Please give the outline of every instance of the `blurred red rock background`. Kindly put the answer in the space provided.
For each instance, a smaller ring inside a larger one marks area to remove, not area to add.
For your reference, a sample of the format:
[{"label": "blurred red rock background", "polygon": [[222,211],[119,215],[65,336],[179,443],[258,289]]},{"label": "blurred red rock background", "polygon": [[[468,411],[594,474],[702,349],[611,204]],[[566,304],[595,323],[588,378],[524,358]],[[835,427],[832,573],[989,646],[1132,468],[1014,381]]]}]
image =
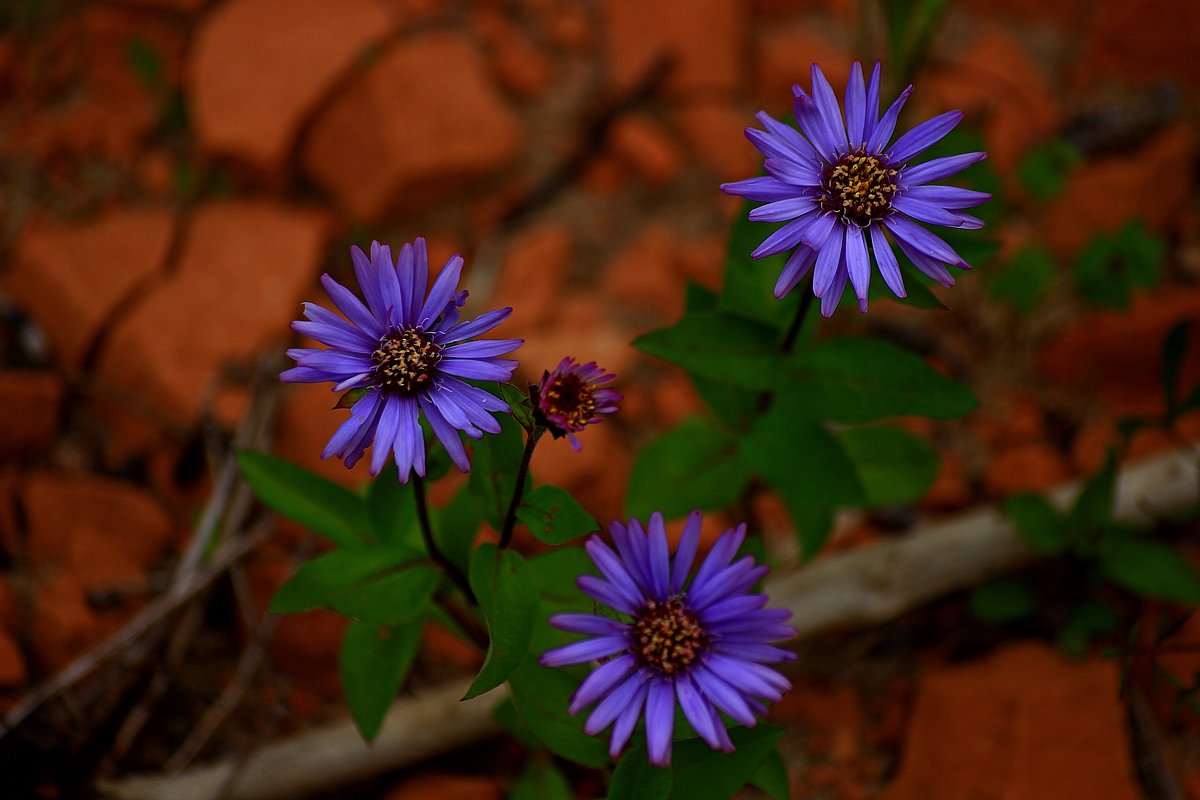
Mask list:
[{"label": "blurred red rock background", "polygon": [[[523,337],[520,378],[533,380],[567,354],[617,371],[626,400],[620,416],[586,432],[582,454],[547,440],[532,467],[573,491],[599,520],[621,516],[626,477],[639,444],[702,407],[683,375],[630,349],[629,340],[678,316],[686,280],[719,286],[725,231],[738,208],[716,185],[757,173],[760,158],[741,133],[760,108],[782,116],[813,61],[844,83],[850,59],[881,54],[877,4],[852,0],[9,0],[0,11],[0,541],[0,707],[114,633],[161,585],[211,487],[205,456],[232,434],[247,409],[249,375],[279,361],[303,299],[324,301],[319,274],[349,275],[348,245],[429,237],[433,261],[464,253],[471,311],[513,305],[504,334]],[[877,303],[866,318],[843,306],[830,326],[913,341],[977,390],[983,408],[962,424],[921,429],[941,450],[944,467],[924,510],[939,513],[1051,485],[1097,469],[1120,416],[1157,410],[1159,344],[1174,323],[1200,317],[1200,230],[1196,175],[1200,4],[1147,0],[952,2],[912,99],[912,118],[960,107],[986,142],[1013,209],[993,230],[1001,255],[942,296],[950,311],[929,314]],[[934,647],[884,687],[834,679],[802,688],[777,714],[801,731],[792,783],[838,798],[1070,797],[1079,786],[1062,775],[1088,775],[1092,800],[1137,796],[1114,665],[1096,657],[1073,665],[1035,645],[1013,644],[972,665],[949,666]],[[1062,287],[1034,314],[1017,317],[987,296],[988,271],[1027,242],[1043,242],[1062,268],[1096,236],[1137,218],[1168,244],[1161,287],[1138,294],[1128,312],[1089,309]],[[330,614],[282,620],[270,650],[300,720],[338,713],[336,655],[341,622]],[[326,385],[284,390],[273,449],[349,487],[368,477],[318,455],[341,418]],[[1071,137],[1086,158],[1046,204],[1024,196],[1014,171],[1025,155],[1053,136]],[[430,774],[398,781],[389,797],[498,797],[497,779]],[[261,606],[290,570],[300,533],[271,537],[246,571]],[[1193,797],[1200,798],[1200,746],[1193,740],[1170,757]],[[425,664],[471,665],[472,656],[435,631]],[[1152,432],[1134,440],[1135,457],[1172,446]],[[1194,414],[1180,429],[1195,440],[1200,422]]]}]

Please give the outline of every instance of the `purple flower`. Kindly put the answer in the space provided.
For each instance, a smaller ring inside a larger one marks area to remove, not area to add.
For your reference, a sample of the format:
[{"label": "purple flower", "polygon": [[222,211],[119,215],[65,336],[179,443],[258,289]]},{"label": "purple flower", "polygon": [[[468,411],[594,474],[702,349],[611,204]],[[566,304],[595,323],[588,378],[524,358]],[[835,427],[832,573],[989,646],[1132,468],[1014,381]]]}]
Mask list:
[{"label": "purple flower", "polygon": [[574,451],[579,452],[582,446],[574,434],[587,426],[601,422],[597,415],[615,412],[622,395],[611,388],[600,388],[603,384],[613,381],[616,376],[599,367],[594,361],[580,366],[573,357],[567,357],[552,371],[546,371],[538,388],[536,412],[540,422],[546,426],[555,438],[567,436]]},{"label": "purple flower", "polygon": [[468,341],[500,324],[512,311],[511,307],[489,312],[469,322],[460,322],[460,312],[468,293],[456,290],[464,260],[458,254],[449,259],[427,293],[428,271],[426,240],[418,237],[413,244],[404,244],[394,265],[390,248],[373,241],[370,259],[357,246],[351,248],[351,257],[366,303],[326,274],[321,282],[344,318],[320,306],[304,303],[305,321],[292,322],[292,329],[328,345],[330,349],[292,348],[287,354],[298,363],[279,377],[286,382],[335,382],[334,390],[355,397],[350,418],[339,427],[323,451],[322,458],[337,454],[350,468],[362,457],[367,446],[373,445],[370,473],[378,474],[392,453],[402,482],[407,482],[412,471],[425,475],[425,445],[419,418],[421,413],[456,465],[465,473],[470,466],[458,431],[479,439],[484,432],[499,433],[500,425],[490,413],[510,411],[506,403],[463,380],[508,381],[518,362],[497,357],[520,347],[522,339]]},{"label": "purple flower", "polygon": [[604,578],[581,576],[575,582],[584,593],[622,614],[621,619],[585,614],[556,614],[549,619],[556,627],[592,637],[542,654],[541,665],[555,667],[602,661],[576,691],[568,711],[573,714],[596,702],[584,728],[592,736],[613,724],[610,753],[615,759],[644,715],[650,763],[665,767],[670,761],[676,701],[690,725],[713,749],[734,750],[718,711],[751,728],[766,709],[764,701],[777,701],[790,686],[789,680],[767,665],[794,659],[794,654],[769,643],[796,635],[785,622],[791,613],[783,609],[766,609],[767,595],[746,593],[768,570],[748,556],[730,564],[745,536],[745,525],[724,532],[689,583],[688,579],[699,540],[701,518],[699,511],[691,513],[672,562],[661,514],[652,514],[646,531],[637,520],[610,525],[616,553],[595,536],[585,546]]},{"label": "purple flower", "polygon": [[836,309],[848,279],[864,312],[873,260],[886,284],[899,298],[906,295],[899,265],[890,243],[894,243],[921,271],[945,287],[954,284],[946,265],[971,268],[948,244],[918,223],[968,229],[981,228],[982,221],[961,211],[988,200],[987,193],[929,183],[950,176],[987,157],[981,152],[939,158],[915,166],[909,161],[944,137],[964,116],[960,111],[948,112],[920,124],[889,145],[900,111],[913,89],[910,85],[880,118],[879,112],[880,68],[878,63],[866,85],[860,63],[854,62],[846,90],[844,119],[833,90],[817,64],[812,65],[812,98],[795,85],[794,113],[800,132],[760,111],[757,118],[766,130],[747,128],[746,135],[765,156],[767,176],[721,185],[724,192],[767,204],[750,211],[751,221],[786,222],[751,254],[755,259],[792,250],[775,286],[775,295],[782,298],[813,268],[813,293],[821,299],[821,312],[827,317]]}]

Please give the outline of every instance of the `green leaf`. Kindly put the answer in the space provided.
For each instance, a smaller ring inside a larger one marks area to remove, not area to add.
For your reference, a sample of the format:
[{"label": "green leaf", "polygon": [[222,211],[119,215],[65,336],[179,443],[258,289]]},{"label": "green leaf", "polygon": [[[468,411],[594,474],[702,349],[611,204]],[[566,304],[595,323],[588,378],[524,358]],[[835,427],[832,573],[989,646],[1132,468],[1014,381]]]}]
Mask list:
[{"label": "green leaf", "polygon": [[1162,380],[1167,419],[1173,419],[1179,406],[1179,376],[1183,357],[1187,350],[1189,337],[1192,325],[1189,320],[1177,324],[1169,331],[1162,348]]},{"label": "green leaf", "polygon": [[563,775],[548,758],[539,755],[530,759],[514,785],[507,800],[572,800],[571,786]]},{"label": "green leaf", "polygon": [[843,338],[829,341],[797,354],[795,360],[799,376],[777,393],[775,405],[809,419],[849,423],[865,423],[896,416],[921,416],[942,419],[956,418],[971,411],[978,405],[974,395],[963,385],[940,374],[919,357],[887,342],[871,339]]},{"label": "green leaf", "polygon": [[786,360],[775,347],[777,331],[759,322],[724,312],[689,312],[672,327],[656,330],[638,337],[632,344],[644,352],[680,366],[691,374],[723,384],[758,390],[770,389],[779,384],[787,372]]},{"label": "green leaf", "polygon": [[340,677],[347,705],[363,739],[369,742],[375,738],[392,701],[407,675],[417,651],[421,630],[420,622],[402,626],[384,626],[355,622],[347,628],[339,653]]},{"label": "green leaf", "polygon": [[928,442],[901,429],[889,426],[872,426],[842,430],[838,435],[842,446],[855,466],[864,494],[865,505],[876,507],[905,504],[919,499],[934,482],[938,469],[938,454]]},{"label": "green leaf", "polygon": [[472,458],[469,486],[474,495],[483,518],[498,531],[502,529],[504,518],[516,484],[516,477],[524,447],[521,427],[508,415],[500,415],[501,432],[497,434],[487,434],[475,443]]},{"label": "green leaf", "polygon": [[409,548],[397,547],[364,548],[359,547],[332,551],[317,557],[300,566],[287,582],[281,586],[272,599],[269,608],[273,614],[299,613],[330,605],[371,579],[420,560],[421,554]]},{"label": "green leaf", "polygon": [[460,488],[446,507],[438,516],[435,526],[435,538],[444,555],[464,573],[469,572],[469,561],[471,549],[479,531],[482,519],[476,495],[468,485]]},{"label": "green leaf", "polygon": [[749,729],[739,727],[728,730],[736,749],[731,753],[713,751],[703,740],[695,739],[676,743],[672,760],[674,779],[673,796],[682,800],[727,800],[755,775],[759,767],[786,732],[784,728],[767,724]]},{"label": "green leaf", "polygon": [[254,451],[242,451],[237,457],[242,474],[261,501],[277,512],[343,547],[353,547],[370,541],[370,524],[363,500],[352,492],[305,469],[267,453]]},{"label": "green leaf", "polygon": [[1084,655],[1095,637],[1111,633],[1117,629],[1120,621],[1115,611],[1105,603],[1098,601],[1085,601],[1075,608],[1061,630],[1057,639],[1059,646],[1070,655],[1077,657]]},{"label": "green leaf", "polygon": [[708,510],[726,507],[738,497],[751,476],[746,466],[739,458],[735,440],[714,428],[711,424],[697,418],[689,418],[644,447],[637,456],[630,476],[626,499],[626,510],[630,516],[644,519],[657,509],[668,519],[684,517],[694,509]]},{"label": "green leaf", "polygon": [[546,601],[558,606],[577,606],[581,610],[591,610],[594,602],[581,592],[576,585],[576,578],[582,575],[599,575],[596,567],[584,549],[580,547],[558,548],[532,557],[529,562],[542,598]]},{"label": "green leaf", "polygon": [[562,544],[585,534],[600,531],[600,526],[565,489],[550,485],[543,485],[526,494],[516,513],[518,518],[527,525],[534,536],[544,543],[555,545]]},{"label": "green leaf", "polygon": [[756,260],[750,254],[781,225],[750,221],[747,216],[758,203],[748,201],[743,203],[731,227],[726,251],[724,281],[717,305],[720,310],[758,321],[778,330],[792,320],[800,303],[800,293],[793,292],[781,299],[774,297],[774,286],[788,258],[788,253],[783,253]]},{"label": "green leaf", "polygon": [[1100,566],[1103,573],[1118,584],[1143,596],[1200,606],[1200,577],[1190,564],[1171,547],[1164,543],[1132,536],[1109,535],[1105,537],[1100,548]]},{"label": "green leaf", "polygon": [[541,742],[533,734],[521,719],[517,711],[511,695],[500,701],[496,706],[492,714],[494,721],[528,750],[537,750],[541,748]]},{"label": "green leaf", "polygon": [[390,461],[382,472],[369,485],[366,502],[376,541],[387,544],[402,544],[416,548],[421,547],[416,515],[413,487],[399,482],[397,467]]},{"label": "green leaf", "polygon": [[661,768],[651,765],[645,743],[638,743],[627,750],[621,757],[614,771],[609,789],[608,800],[667,800],[671,793],[674,773],[668,768]]},{"label": "green leaf", "polygon": [[767,794],[774,800],[790,800],[790,792],[787,768],[782,756],[777,748],[770,751],[752,777],[750,782]]},{"label": "green leaf", "polygon": [[1067,526],[1069,539],[1077,547],[1085,547],[1092,536],[1110,527],[1112,520],[1117,463],[1116,452],[1110,449],[1107,455],[1105,463],[1099,471],[1085,482],[1067,517]]},{"label": "green leaf", "polygon": [[1019,181],[1033,196],[1042,201],[1050,200],[1061,191],[1069,174],[1083,162],[1083,156],[1078,147],[1068,140],[1061,138],[1055,138],[1043,143],[1029,152],[1016,167],[1016,173]]},{"label": "green leaf", "polygon": [[1037,306],[1055,277],[1056,265],[1053,257],[1045,247],[1038,245],[1029,245],[1016,252],[1002,269],[994,269],[989,273],[988,288],[993,297],[1007,303],[1019,312],[1028,313]]},{"label": "green leaf", "polygon": [[1077,258],[1074,269],[1076,281],[1082,294],[1091,302],[1100,306],[1122,309],[1128,308],[1131,294],[1135,289],[1152,287],[1159,282],[1162,257],[1165,252],[1165,246],[1161,239],[1146,230],[1139,220],[1128,224],[1115,235],[1097,235]]},{"label": "green leaf", "polygon": [[469,581],[486,618],[490,642],[484,665],[463,699],[470,699],[494,688],[508,679],[524,660],[529,647],[539,610],[538,594],[532,571],[520,554],[510,549],[500,552],[494,544],[486,543],[477,548],[471,558]]},{"label": "green leaf", "polygon": [[740,441],[741,454],[747,464],[781,495],[798,530],[803,551],[806,556],[813,556],[825,542],[832,519],[830,511],[837,506],[856,505],[862,501],[862,492],[854,465],[837,439],[822,425],[800,417],[783,407],[775,407],[765,416],[760,418],[749,433]]},{"label": "green leaf", "polygon": [[1035,549],[1048,555],[1056,554],[1065,549],[1068,543],[1068,526],[1062,516],[1046,498],[1040,495],[1025,493],[1008,498],[1004,504],[1004,511],[1012,521],[1018,533]]},{"label": "green leaf", "polygon": [[332,609],[352,619],[376,624],[391,625],[405,624],[423,615],[439,583],[441,575],[439,570],[427,564],[400,567],[369,577],[332,599],[329,604]]},{"label": "green leaf", "polygon": [[514,703],[521,720],[538,739],[554,754],[588,767],[599,768],[608,764],[607,746],[605,740],[584,734],[583,725],[586,715],[567,716],[566,711],[579,682],[570,671],[540,667],[535,659],[527,659],[509,681]]},{"label": "green leaf", "polygon": [[512,411],[513,418],[524,430],[529,431],[534,427],[532,405],[529,393],[507,383],[500,383],[500,396],[509,406]]},{"label": "green leaf", "polygon": [[1008,622],[1025,617],[1032,613],[1036,606],[1036,600],[1031,590],[1025,584],[1015,581],[1002,579],[976,587],[972,592],[970,599],[970,607],[973,614],[980,619],[990,622]]}]

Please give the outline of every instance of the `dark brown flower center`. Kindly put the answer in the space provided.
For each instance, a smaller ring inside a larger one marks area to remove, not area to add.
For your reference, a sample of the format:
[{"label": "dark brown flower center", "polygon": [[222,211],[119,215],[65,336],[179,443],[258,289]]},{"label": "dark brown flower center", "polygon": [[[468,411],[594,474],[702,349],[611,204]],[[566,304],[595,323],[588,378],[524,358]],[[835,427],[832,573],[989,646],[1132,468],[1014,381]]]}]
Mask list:
[{"label": "dark brown flower center", "polygon": [[663,602],[651,601],[635,614],[631,634],[632,650],[642,663],[666,675],[673,675],[691,665],[707,649],[708,637],[695,614],[686,607],[680,597]]},{"label": "dark brown flower center", "polygon": [[891,168],[884,159],[860,149],[842,156],[836,164],[826,166],[822,175],[822,194],[820,200],[823,211],[835,211],[846,222],[851,222],[865,228],[873,221],[880,219],[890,211],[893,199],[898,189],[896,182],[898,170]]},{"label": "dark brown flower center", "polygon": [[428,386],[442,357],[442,347],[433,341],[432,337],[417,328],[407,328],[387,335],[381,339],[378,347],[372,354],[372,359],[375,364],[374,373],[377,385],[385,390],[401,394],[411,394],[424,387]]},{"label": "dark brown flower center", "polygon": [[569,373],[555,377],[543,390],[540,403],[544,416],[572,431],[581,430],[596,414],[597,403],[593,393],[592,386],[584,381],[577,374]]}]

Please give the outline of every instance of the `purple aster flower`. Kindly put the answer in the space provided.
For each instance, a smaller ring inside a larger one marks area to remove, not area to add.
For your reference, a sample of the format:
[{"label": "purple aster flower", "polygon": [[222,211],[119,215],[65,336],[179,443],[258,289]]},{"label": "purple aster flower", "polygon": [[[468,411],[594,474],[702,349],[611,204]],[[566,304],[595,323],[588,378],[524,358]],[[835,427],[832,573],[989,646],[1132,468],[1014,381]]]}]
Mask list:
[{"label": "purple aster flower", "polygon": [[350,248],[353,266],[366,303],[326,274],[321,282],[344,318],[316,304],[304,303],[305,321],[292,322],[292,329],[327,345],[329,349],[293,348],[287,354],[298,363],[279,377],[286,382],[334,382],[334,390],[354,398],[350,418],[339,427],[323,451],[322,458],[337,454],[350,468],[362,457],[367,446],[373,445],[370,473],[378,474],[392,453],[404,483],[413,471],[425,475],[425,447],[419,416],[423,413],[436,437],[462,472],[470,468],[459,430],[476,439],[485,432],[498,433],[501,427],[491,413],[511,411],[505,402],[463,380],[508,381],[518,362],[497,357],[520,347],[522,339],[469,341],[495,327],[510,315],[512,308],[490,311],[467,323],[459,320],[468,292],[456,290],[464,261],[458,254],[449,259],[427,293],[428,267],[425,239],[418,237],[412,245],[405,243],[394,265],[390,248],[373,241],[370,259],[357,246]]},{"label": "purple aster flower", "polygon": [[575,452],[581,451],[581,445],[574,434],[587,426],[601,421],[597,415],[615,412],[622,395],[613,389],[601,386],[615,379],[615,375],[607,372],[593,361],[586,364],[578,364],[573,357],[567,357],[552,371],[546,371],[538,388],[536,401],[539,420],[557,438],[567,436]]},{"label": "purple aster flower", "polygon": [[787,223],[765,239],[752,254],[756,259],[792,250],[777,282],[774,295],[782,298],[813,268],[813,293],[821,299],[821,312],[828,317],[837,306],[848,279],[865,312],[873,260],[888,288],[901,298],[906,294],[898,262],[890,244],[894,243],[922,272],[946,287],[954,282],[946,265],[971,268],[946,242],[918,223],[965,229],[981,228],[982,221],[961,211],[987,201],[989,194],[930,182],[956,174],[987,156],[981,152],[938,158],[916,166],[909,161],[944,137],[964,116],[960,111],[947,112],[920,124],[889,144],[901,109],[913,89],[910,85],[883,115],[879,115],[880,69],[878,62],[865,85],[861,65],[855,61],[846,90],[844,118],[833,89],[816,63],[812,67],[812,97],[795,85],[794,115],[800,132],[760,111],[757,118],[766,130],[747,128],[746,135],[765,156],[764,167],[769,175],[722,185],[724,192],[767,204],[750,211],[750,220]]},{"label": "purple aster flower", "polygon": [[603,661],[578,688],[568,710],[573,714],[595,702],[584,731],[593,736],[612,724],[610,755],[616,759],[644,715],[649,761],[663,767],[670,763],[676,701],[690,725],[713,749],[734,750],[718,711],[751,728],[766,710],[765,701],[777,701],[790,686],[789,680],[767,665],[794,659],[794,654],[769,643],[793,637],[796,631],[784,623],[791,615],[786,609],[766,609],[767,595],[746,593],[768,570],[748,556],[730,564],[745,536],[745,524],[722,534],[690,582],[688,578],[700,538],[701,514],[692,512],[672,561],[661,514],[653,514],[645,531],[638,520],[610,525],[616,553],[595,536],[585,546],[604,578],[581,576],[575,582],[584,593],[622,614],[621,619],[585,614],[556,614],[549,619],[556,627],[592,637],[543,653],[539,663],[553,667]]}]

